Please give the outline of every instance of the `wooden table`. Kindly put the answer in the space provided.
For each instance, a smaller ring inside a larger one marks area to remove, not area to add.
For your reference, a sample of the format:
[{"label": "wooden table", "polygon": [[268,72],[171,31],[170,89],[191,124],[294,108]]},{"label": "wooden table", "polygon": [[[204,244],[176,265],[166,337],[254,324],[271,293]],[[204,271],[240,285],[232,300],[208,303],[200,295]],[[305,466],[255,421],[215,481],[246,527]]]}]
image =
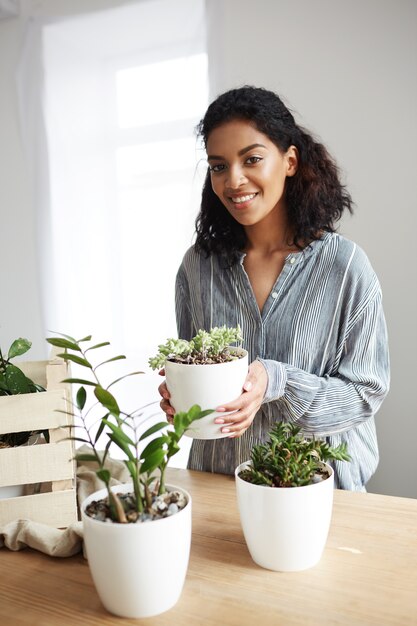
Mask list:
[{"label": "wooden table", "polygon": [[348,624],[352,626],[367,624],[401,626],[417,625],[417,500],[371,494],[336,491],[331,530],[322,560],[315,568],[303,572],[279,573],[260,568],[252,562],[243,538],[238,515],[233,478],[170,468],[168,478],[170,483],[181,485],[191,492],[193,499],[193,534],[189,570],[181,598],[174,608],[159,616],[142,620],[121,619],[108,614],[102,606],[92,583],[87,563],[81,555],[65,559],[52,558],[31,550],[12,552],[5,549],[0,551],[0,624],[7,626],[87,626],[118,624],[134,624],[186,626],[319,625]]}]

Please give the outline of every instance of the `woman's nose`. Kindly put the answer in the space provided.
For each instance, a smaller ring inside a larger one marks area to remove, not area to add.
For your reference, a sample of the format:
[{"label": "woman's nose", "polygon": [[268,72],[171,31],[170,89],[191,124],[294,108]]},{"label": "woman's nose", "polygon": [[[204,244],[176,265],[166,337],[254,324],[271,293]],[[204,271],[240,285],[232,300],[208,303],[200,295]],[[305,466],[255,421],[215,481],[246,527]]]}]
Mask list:
[{"label": "woman's nose", "polygon": [[226,184],[231,190],[236,189],[247,182],[247,180],[241,167],[235,166],[230,166],[228,170],[228,175],[226,180]]}]

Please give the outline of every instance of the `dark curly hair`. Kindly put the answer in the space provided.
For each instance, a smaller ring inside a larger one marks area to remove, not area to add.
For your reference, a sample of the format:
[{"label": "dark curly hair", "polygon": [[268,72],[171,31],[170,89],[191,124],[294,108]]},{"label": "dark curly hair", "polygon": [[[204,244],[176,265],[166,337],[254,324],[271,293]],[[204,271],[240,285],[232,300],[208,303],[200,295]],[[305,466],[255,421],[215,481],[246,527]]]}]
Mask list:
[{"label": "dark curly hair", "polygon": [[[350,195],[340,181],[338,167],[324,146],[315,140],[309,132],[297,125],[292,114],[277,95],[272,91],[251,86],[245,86],[224,93],[211,103],[196,130],[203,140],[206,148],[209,136],[213,129],[226,122],[236,119],[249,120],[276,145],[281,152],[286,152],[292,144],[298,149],[298,168],[296,174],[286,180],[285,193],[288,215],[294,234],[294,244],[301,248],[301,244],[320,238],[322,231],[335,232],[335,224],[341,217],[345,209],[351,212],[353,203]],[[236,261],[247,240],[245,230],[229,213],[212,189],[210,174],[208,169],[202,192],[201,208],[196,220],[196,248],[208,255],[215,253],[225,253],[232,262]]]}]

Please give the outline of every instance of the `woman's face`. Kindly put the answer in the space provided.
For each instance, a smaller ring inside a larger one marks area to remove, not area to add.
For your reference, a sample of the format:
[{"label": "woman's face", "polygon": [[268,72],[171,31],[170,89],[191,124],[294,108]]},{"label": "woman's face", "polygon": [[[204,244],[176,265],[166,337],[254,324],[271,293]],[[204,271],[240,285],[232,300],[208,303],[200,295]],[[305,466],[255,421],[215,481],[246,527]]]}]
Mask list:
[{"label": "woman's face", "polygon": [[231,215],[243,226],[251,226],[257,224],[273,213],[285,211],[284,192],[286,177],[295,175],[297,168],[297,149],[292,146],[283,154],[269,138],[248,121],[236,119],[225,123],[215,128],[210,134],[207,141],[207,156],[210,169],[212,188]]}]

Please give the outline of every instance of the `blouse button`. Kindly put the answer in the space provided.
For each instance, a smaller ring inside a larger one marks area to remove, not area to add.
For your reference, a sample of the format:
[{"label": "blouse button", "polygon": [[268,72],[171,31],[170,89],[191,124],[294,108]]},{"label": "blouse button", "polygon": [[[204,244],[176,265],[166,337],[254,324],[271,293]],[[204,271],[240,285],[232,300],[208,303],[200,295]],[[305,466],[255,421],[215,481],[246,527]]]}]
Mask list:
[{"label": "blouse button", "polygon": [[290,259],[290,263],[293,264],[295,263],[295,257],[291,257]]},{"label": "blouse button", "polygon": [[278,293],[274,291],[271,295],[273,299],[276,299],[278,297]]}]

